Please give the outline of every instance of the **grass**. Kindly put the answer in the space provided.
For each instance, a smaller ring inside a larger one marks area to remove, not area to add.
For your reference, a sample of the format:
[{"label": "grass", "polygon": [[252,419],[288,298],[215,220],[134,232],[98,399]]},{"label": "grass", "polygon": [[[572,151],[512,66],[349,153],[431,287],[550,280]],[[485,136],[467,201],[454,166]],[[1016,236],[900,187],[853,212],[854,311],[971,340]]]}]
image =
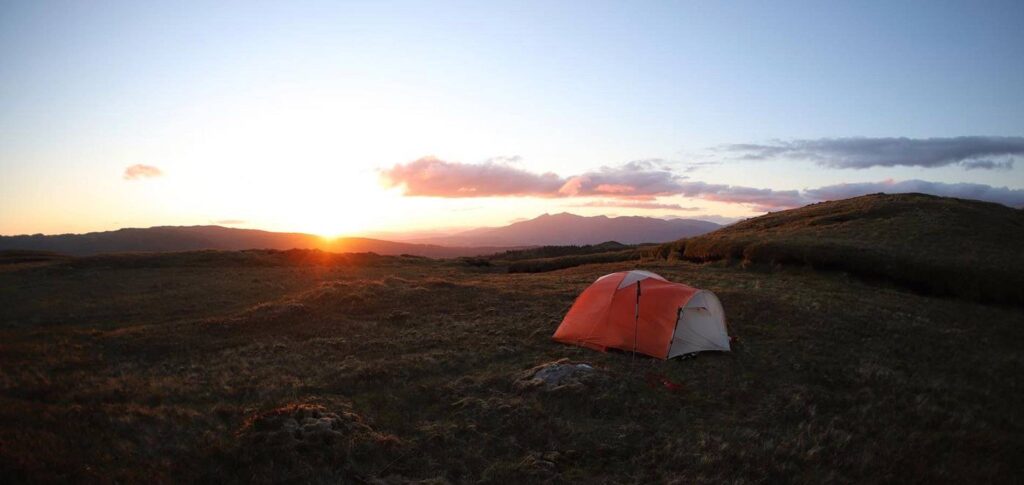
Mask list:
[{"label": "grass", "polygon": [[0,266],[29,263],[47,263],[66,259],[69,257],[48,251],[18,250],[0,250]]},{"label": "grass", "polygon": [[552,258],[567,256],[575,256],[620,251],[633,248],[634,246],[627,245],[612,241],[602,243],[593,245],[583,245],[545,246],[516,250],[510,250],[492,255],[490,259],[502,261],[515,261]]},{"label": "grass", "polygon": [[514,260],[506,262],[508,273],[534,273],[545,272],[569,268],[587,264],[616,262],[637,261],[650,250],[642,247],[635,247],[629,249],[573,255],[567,255],[543,258]]},{"label": "grass", "polygon": [[590,245],[543,246],[494,254],[487,258],[463,258],[464,263],[473,266],[496,266],[506,268],[509,273],[538,273],[570,268],[587,264],[616,262],[639,261],[657,248],[653,245],[626,245],[611,241]]},{"label": "grass", "polygon": [[[416,258],[329,255],[325,253],[261,251],[137,255],[6,265],[0,277],[0,473],[9,482],[72,481],[169,482],[551,482],[684,483],[845,482],[1016,482],[1024,462],[1021,379],[1024,374],[1024,318],[1017,309],[906,292],[898,286],[872,284],[835,272],[660,260],[643,266],[668,278],[715,291],[726,307],[731,334],[739,338],[734,352],[671,362],[593,351],[553,343],[549,338],[578,293],[602,274],[636,267],[636,261],[589,264],[546,273],[508,274],[501,268]],[[525,369],[562,358],[591,363],[606,376],[601,385],[552,391],[516,389],[515,380]],[[665,380],[682,385],[680,390],[660,385]]]},{"label": "grass", "polygon": [[662,245],[651,253],[663,259],[698,262],[715,261],[739,261],[756,264],[809,266],[816,269],[837,270],[860,276],[890,281],[916,290],[938,295],[951,295],[978,301],[1024,305],[1024,252],[1019,248],[1024,236],[1024,211],[990,203],[917,194],[876,194],[838,201],[821,203],[746,220],[709,234]]}]

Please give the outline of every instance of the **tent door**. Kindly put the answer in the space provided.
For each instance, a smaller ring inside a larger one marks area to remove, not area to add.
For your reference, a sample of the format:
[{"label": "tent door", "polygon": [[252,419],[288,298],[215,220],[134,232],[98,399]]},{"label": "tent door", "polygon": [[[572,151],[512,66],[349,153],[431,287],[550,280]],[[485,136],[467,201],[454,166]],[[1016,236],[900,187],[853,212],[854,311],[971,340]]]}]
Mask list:
[{"label": "tent door", "polygon": [[667,358],[674,357],[700,351],[730,351],[729,340],[725,327],[724,314],[716,296],[708,292],[700,292],[692,298],[679,313]]}]

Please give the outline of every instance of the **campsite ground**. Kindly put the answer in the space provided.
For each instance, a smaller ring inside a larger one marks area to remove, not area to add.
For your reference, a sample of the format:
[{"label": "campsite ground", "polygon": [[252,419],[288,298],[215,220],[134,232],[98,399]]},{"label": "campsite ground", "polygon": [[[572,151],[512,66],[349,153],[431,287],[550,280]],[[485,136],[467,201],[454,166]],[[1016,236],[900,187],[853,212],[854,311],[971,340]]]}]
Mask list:
[{"label": "campsite ground", "polygon": [[[0,474],[12,481],[410,481],[735,482],[1011,482],[1019,480],[1024,454],[1022,374],[1024,323],[1020,308],[925,296],[831,272],[658,261],[641,264],[667,278],[715,291],[724,303],[736,351],[669,362],[554,344],[549,338],[578,293],[600,275],[639,266],[636,261],[586,265],[547,273],[509,274],[504,267],[400,257],[331,257],[305,252],[235,252],[112,257],[0,265]],[[583,385],[549,391],[517,388],[514,381],[526,368],[562,358],[591,363],[601,372]],[[281,421],[305,413],[320,416],[332,432],[298,431]]]}]

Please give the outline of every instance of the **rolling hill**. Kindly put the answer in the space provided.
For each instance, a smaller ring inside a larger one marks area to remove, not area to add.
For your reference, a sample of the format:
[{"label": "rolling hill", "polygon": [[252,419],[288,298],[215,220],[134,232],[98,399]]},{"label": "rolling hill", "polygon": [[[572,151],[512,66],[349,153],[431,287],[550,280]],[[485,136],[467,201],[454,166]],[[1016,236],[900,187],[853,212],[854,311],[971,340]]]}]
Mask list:
[{"label": "rolling hill", "polygon": [[17,250],[50,251],[63,254],[82,256],[105,253],[186,251],[210,249],[225,250],[264,249],[318,249],[334,252],[373,252],[386,255],[410,254],[420,256],[442,258],[489,254],[510,249],[506,247],[444,247],[437,245],[407,243],[365,238],[342,238],[327,240],[319,236],[301,233],[286,233],[247,229],[228,228],[219,226],[160,226],[148,228],[128,228],[120,230],[79,234],[0,236],[0,250]]},{"label": "rolling hill", "polygon": [[833,269],[868,277],[880,278],[931,293],[961,296],[982,301],[1024,303],[1024,253],[1020,250],[1024,237],[1024,211],[992,203],[919,194],[874,194],[854,198],[820,203],[749,219],[711,233],[658,247],[657,255],[664,258],[694,261],[734,260],[782,265],[808,265],[817,269]]},{"label": "rolling hill", "polygon": [[415,242],[461,246],[529,246],[552,245],[588,245],[611,241],[627,244],[656,243],[704,234],[719,228],[718,224],[700,220],[678,219],[667,220],[657,218],[634,216],[615,217],[599,216],[588,217],[567,213],[541,215],[536,218],[499,227],[478,228],[442,237],[436,237],[419,240]]}]

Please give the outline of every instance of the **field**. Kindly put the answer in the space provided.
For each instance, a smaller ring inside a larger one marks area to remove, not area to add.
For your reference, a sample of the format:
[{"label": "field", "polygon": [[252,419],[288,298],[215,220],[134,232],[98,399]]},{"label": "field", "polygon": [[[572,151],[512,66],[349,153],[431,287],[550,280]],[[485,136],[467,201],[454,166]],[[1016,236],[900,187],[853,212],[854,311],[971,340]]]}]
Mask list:
[{"label": "field", "polygon": [[[806,268],[744,268],[735,264],[655,260],[593,264],[544,273],[509,273],[506,267],[402,257],[336,256],[308,250],[186,253],[11,262],[0,266],[0,473],[9,482],[346,482],[350,483],[693,482],[1017,482],[1024,462],[1023,317],[1020,308],[920,295],[894,286]],[[739,339],[733,352],[671,362],[554,344],[550,337],[577,294],[598,276],[638,266],[717,293],[726,307],[731,334]],[[560,359],[590,363],[598,370],[578,384],[552,389],[516,385],[526,369]]]}]

